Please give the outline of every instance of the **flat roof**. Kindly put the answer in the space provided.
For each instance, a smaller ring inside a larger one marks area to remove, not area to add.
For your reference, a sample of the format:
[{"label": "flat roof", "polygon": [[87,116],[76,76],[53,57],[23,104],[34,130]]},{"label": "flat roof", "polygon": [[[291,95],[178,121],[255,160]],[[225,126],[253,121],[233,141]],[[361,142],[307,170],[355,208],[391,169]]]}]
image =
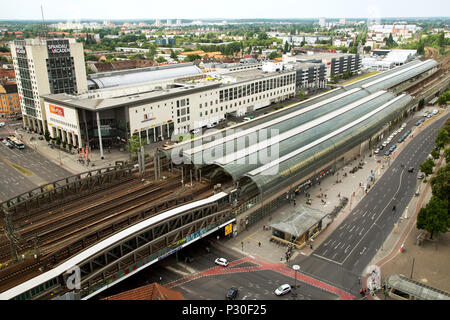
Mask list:
[{"label": "flat roof", "polygon": [[218,82],[211,82],[207,83],[193,84],[184,85],[181,87],[166,89],[161,89],[116,97],[108,98],[90,98],[85,94],[81,96],[65,94],[67,93],[43,95],[44,100],[47,101],[72,107],[95,111],[125,106],[137,105],[184,96],[187,92],[194,93],[218,87],[222,84]]},{"label": "flat roof", "polygon": [[301,236],[312,227],[328,215],[328,213],[315,209],[301,205],[297,205],[297,206],[287,211],[284,217],[277,222],[270,224],[271,227],[277,230],[287,233],[296,237],[300,237]]}]

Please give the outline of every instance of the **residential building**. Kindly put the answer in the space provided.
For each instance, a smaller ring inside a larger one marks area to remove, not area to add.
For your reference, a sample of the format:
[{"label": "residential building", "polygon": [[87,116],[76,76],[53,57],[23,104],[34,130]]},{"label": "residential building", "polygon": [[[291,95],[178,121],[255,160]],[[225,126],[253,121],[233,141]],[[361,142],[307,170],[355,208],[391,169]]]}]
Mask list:
[{"label": "residential building", "polygon": [[291,55],[289,54],[283,55],[283,61],[285,64],[289,62],[306,63],[324,64],[326,73],[325,75],[327,80],[331,80],[331,76],[332,77],[336,75],[342,76],[345,72],[349,71],[353,74],[359,74],[361,71],[362,61],[362,57],[358,54],[350,54],[327,52],[312,52],[312,51],[305,54]]},{"label": "residential building", "polygon": [[[47,125],[47,116],[43,102],[42,95],[63,93],[72,94],[80,94],[87,91],[87,85],[84,56],[82,43],[77,43],[75,39],[55,39],[51,40],[35,39],[29,39],[25,40],[16,40],[10,43],[11,50],[19,95],[20,99],[24,127],[43,134]],[[58,112],[51,108],[50,113],[56,114]]]},{"label": "residential building", "polygon": [[17,86],[15,83],[9,84],[0,84],[0,118],[7,118],[16,117],[21,114],[20,102],[18,94]]}]

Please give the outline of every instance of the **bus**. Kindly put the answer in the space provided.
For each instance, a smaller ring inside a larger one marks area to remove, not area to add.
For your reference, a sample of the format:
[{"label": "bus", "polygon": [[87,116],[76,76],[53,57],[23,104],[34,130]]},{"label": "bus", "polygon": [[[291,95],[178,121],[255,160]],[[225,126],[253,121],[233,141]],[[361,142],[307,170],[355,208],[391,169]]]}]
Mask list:
[{"label": "bus", "polygon": [[23,143],[18,139],[14,136],[9,136],[10,142],[18,149],[24,149],[25,147]]}]

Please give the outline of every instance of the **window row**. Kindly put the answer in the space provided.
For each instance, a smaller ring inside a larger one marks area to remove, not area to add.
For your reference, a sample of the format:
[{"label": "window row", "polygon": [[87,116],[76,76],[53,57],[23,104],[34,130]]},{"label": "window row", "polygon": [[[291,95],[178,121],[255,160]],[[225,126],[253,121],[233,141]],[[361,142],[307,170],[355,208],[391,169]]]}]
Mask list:
[{"label": "window row", "polygon": [[281,77],[264,80],[253,83],[246,85],[241,86],[228,89],[220,90],[219,94],[220,102],[229,101],[236,99],[263,92],[288,85],[294,83],[295,79],[295,74],[289,74]]}]

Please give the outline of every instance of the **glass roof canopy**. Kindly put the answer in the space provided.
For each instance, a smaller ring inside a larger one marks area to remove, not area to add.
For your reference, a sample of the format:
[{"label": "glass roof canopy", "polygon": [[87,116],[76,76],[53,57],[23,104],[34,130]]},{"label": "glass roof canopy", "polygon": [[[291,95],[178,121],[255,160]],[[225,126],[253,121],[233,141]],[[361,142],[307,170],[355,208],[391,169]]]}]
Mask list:
[{"label": "glass roof canopy", "polygon": [[[330,162],[367,139],[378,131],[381,126],[401,114],[405,105],[413,99],[408,95],[402,95],[394,99],[386,98],[387,102],[380,107],[380,100],[377,108],[378,112],[373,111],[356,120],[356,124],[348,123],[349,128],[342,127],[343,130],[338,129],[317,141],[310,142],[308,145],[304,145],[298,150],[286,155],[279,160],[251,171],[243,176],[251,179],[257,186],[263,196],[275,193],[283,186],[293,185],[307,175],[313,170],[318,169]],[[386,96],[382,96],[376,99],[382,100]]]},{"label": "glass roof canopy", "polygon": [[446,292],[429,286],[422,283],[398,274],[392,274],[387,277],[386,282],[389,287],[400,291],[408,294],[416,299],[425,300],[450,300],[450,294]]},{"label": "glass roof canopy", "polygon": [[[175,146],[182,150],[183,157],[198,167],[213,164],[231,175],[234,180],[238,180],[245,176],[255,182],[261,191],[269,192],[281,183],[294,182],[313,170],[333,160],[336,155],[347,151],[376,133],[382,125],[400,115],[404,107],[412,99],[408,94],[396,98],[395,94],[383,91],[403,82],[436,66],[437,62],[430,60],[423,62],[416,60],[404,65],[321,95],[282,110],[268,114],[240,125],[218,131]],[[362,118],[384,104],[383,109],[353,125],[344,131],[295,155],[291,154],[313,143],[349,124]],[[266,174],[273,168],[264,169],[264,165],[258,159],[270,160],[272,153],[277,155],[277,159],[284,158],[276,165],[280,168],[275,175]],[[347,108],[353,104],[354,108]]]}]

